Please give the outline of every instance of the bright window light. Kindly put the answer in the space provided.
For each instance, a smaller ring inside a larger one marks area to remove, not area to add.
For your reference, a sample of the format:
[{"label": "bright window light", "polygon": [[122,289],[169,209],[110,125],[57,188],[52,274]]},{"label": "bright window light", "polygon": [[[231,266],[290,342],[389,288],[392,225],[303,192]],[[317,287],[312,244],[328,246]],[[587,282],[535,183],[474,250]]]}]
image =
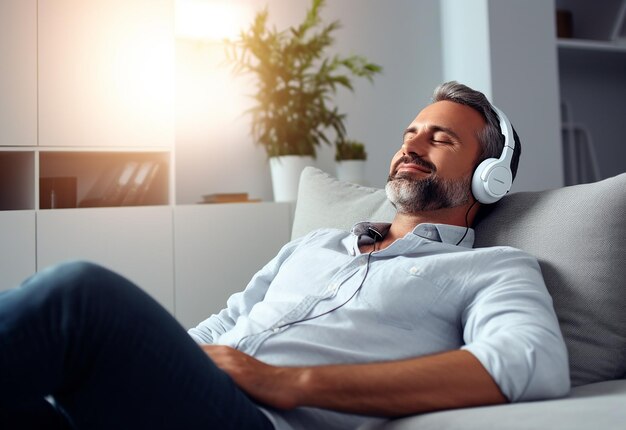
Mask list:
[{"label": "bright window light", "polygon": [[237,36],[241,28],[247,26],[252,19],[252,14],[250,10],[242,5],[232,1],[220,0],[176,0],[175,7],[176,22],[175,20],[177,38],[211,41],[220,41],[224,39],[231,39]]}]

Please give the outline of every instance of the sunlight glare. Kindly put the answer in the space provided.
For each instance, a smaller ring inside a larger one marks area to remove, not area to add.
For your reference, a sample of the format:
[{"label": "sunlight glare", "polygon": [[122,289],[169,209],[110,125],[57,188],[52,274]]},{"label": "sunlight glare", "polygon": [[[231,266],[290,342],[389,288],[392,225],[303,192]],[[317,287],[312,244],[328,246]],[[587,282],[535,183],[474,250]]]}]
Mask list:
[{"label": "sunlight glare", "polygon": [[252,17],[251,12],[244,6],[233,1],[217,0],[176,0],[175,7],[175,22],[177,38],[210,41],[220,41],[224,39],[231,39],[238,35],[241,28],[249,23]]}]

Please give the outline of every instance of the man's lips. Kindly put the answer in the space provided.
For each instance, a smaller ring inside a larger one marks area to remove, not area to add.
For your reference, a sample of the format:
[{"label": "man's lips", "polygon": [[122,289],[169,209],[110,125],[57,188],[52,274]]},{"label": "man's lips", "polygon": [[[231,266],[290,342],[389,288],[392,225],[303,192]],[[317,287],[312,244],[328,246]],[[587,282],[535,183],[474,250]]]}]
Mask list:
[{"label": "man's lips", "polygon": [[418,172],[419,173],[430,174],[431,170],[426,167],[420,165],[415,163],[400,163],[396,169],[396,174],[403,172],[412,173]]}]

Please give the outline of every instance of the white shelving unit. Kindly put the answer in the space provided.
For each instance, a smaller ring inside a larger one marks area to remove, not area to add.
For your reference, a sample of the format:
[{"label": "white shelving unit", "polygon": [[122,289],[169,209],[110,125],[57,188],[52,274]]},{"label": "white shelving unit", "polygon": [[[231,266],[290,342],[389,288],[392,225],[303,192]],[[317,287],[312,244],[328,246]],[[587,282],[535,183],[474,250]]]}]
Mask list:
[{"label": "white shelving unit", "polygon": [[[590,149],[595,156],[601,179],[626,172],[626,150],[623,143],[623,115],[626,110],[626,0],[606,0],[602,2],[593,2],[578,0],[556,0],[556,7],[570,12],[572,17],[573,39],[558,39],[557,43],[559,67],[559,81],[561,102],[567,106],[570,116],[564,119],[566,128],[570,131],[565,135],[574,136],[571,130],[583,130]],[[591,155],[582,157],[578,160],[565,160],[566,169],[570,166],[579,165],[583,170],[594,171]],[[566,178],[580,177],[579,172],[565,171]],[[565,148],[574,146],[574,142],[564,141]]]},{"label": "white shelving unit", "polygon": [[[173,274],[174,135],[173,90],[175,60],[174,45],[174,0],[116,0],[85,2],[81,0],[0,1],[0,63],[12,66],[3,68],[0,78],[0,254],[0,289],[12,287],[29,275],[49,265],[66,259],[87,258],[112,267],[143,285],[170,310],[174,311]],[[124,198],[101,200],[100,196],[114,196],[124,171],[132,168],[134,173],[129,179]],[[130,198],[134,178],[139,180],[140,166],[153,173],[134,200]],[[121,206],[101,209],[95,206]],[[120,207],[140,204],[145,207]]]},{"label": "white shelving unit", "polygon": [[35,212],[31,210],[23,210],[19,211],[0,211],[0,274],[0,291],[17,285],[37,270],[36,259],[36,219]]},{"label": "white shelving unit", "polygon": [[583,39],[558,39],[557,45],[560,51],[564,51],[568,50],[574,52],[583,52],[587,51],[594,52],[605,52],[626,55],[626,44],[617,43],[609,41],[581,40]]},{"label": "white shelving unit", "polygon": [[[0,291],[14,286],[35,272],[62,261],[80,259],[93,261],[115,270],[140,286],[189,327],[223,306],[228,295],[243,288],[251,276],[289,240],[292,208],[289,204],[263,203],[251,204],[175,206],[175,184],[173,88],[175,60],[174,49],[174,0],[38,0],[0,1],[0,63],[13,65],[0,73],[0,261]],[[110,195],[125,177],[131,185],[145,164],[155,174],[142,200],[97,199],[102,195]]]},{"label": "white shelving unit", "polygon": [[21,1],[0,1],[0,63],[2,67],[0,74],[0,146],[9,146],[13,147],[37,145],[37,0],[23,0]]},{"label": "white shelving unit", "polygon": [[103,202],[93,198],[83,206],[166,205],[174,203],[173,149],[174,145],[174,0],[118,0],[90,2],[79,0],[49,0],[0,1],[0,61],[9,67],[3,68],[0,82],[0,211],[54,209],[56,199],[74,202],[61,207],[80,206],[101,181],[102,194],[112,194],[125,171],[134,169],[127,191],[140,179],[140,164],[146,171],[151,167],[150,183],[143,181],[142,199],[107,199]]}]

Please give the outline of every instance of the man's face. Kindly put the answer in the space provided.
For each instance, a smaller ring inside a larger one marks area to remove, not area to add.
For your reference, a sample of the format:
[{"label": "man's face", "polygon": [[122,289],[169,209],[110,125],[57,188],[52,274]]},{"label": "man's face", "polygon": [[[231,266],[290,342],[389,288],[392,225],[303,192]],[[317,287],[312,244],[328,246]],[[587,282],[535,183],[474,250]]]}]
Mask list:
[{"label": "man's face", "polygon": [[449,101],[439,101],[424,108],[405,131],[402,147],[392,159],[386,191],[388,197],[400,213],[412,213],[460,206],[468,202],[471,196],[471,177],[478,157],[480,145],[478,139],[478,134],[485,125],[485,121],[479,113],[470,107]]}]

